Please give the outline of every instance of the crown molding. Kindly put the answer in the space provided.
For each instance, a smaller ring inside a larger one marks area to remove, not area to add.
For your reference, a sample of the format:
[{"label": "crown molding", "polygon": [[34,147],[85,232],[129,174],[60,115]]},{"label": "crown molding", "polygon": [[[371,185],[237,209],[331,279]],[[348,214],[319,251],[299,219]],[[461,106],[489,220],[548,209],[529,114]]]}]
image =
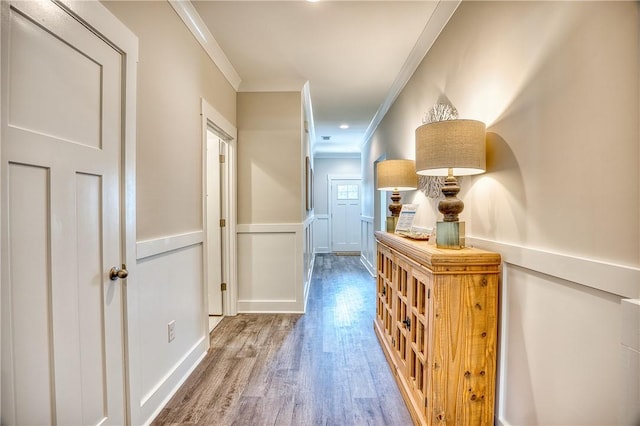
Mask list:
[{"label": "crown molding", "polygon": [[241,82],[241,78],[223,51],[190,1],[188,0],[167,0],[186,26],[208,55],[213,62],[219,69],[237,93]]},{"label": "crown molding", "polygon": [[378,109],[367,129],[365,132],[361,146],[364,147],[369,141],[375,131],[409,80],[411,78],[433,44],[460,4],[462,0],[440,0],[434,10],[426,25],[391,87],[385,99]]}]

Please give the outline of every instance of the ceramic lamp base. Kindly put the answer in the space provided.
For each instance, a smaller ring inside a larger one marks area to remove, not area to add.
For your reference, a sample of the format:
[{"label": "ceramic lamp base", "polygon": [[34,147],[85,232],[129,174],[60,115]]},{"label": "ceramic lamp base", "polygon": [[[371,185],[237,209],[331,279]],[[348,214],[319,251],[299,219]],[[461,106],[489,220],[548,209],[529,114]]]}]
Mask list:
[{"label": "ceramic lamp base", "polygon": [[465,222],[437,222],[436,227],[436,244],[438,248],[453,249],[460,249],[465,247]]},{"label": "ceramic lamp base", "polygon": [[386,231],[391,233],[395,232],[396,224],[397,226],[398,216],[388,216],[386,219]]}]

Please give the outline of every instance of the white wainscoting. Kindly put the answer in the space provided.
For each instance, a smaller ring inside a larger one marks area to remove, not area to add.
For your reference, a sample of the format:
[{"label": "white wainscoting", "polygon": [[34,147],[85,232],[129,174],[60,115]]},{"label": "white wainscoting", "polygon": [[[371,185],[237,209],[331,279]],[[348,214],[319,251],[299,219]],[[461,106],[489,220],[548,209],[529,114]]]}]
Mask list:
[{"label": "white wainscoting", "polygon": [[316,253],[327,253],[331,252],[330,241],[329,217],[328,214],[320,214],[315,216],[315,219],[313,224],[314,244],[314,248]]},{"label": "white wainscoting", "polygon": [[[312,219],[304,223],[282,224],[237,224],[238,270],[238,312],[292,312],[301,313],[305,311],[309,280],[304,278],[310,274],[305,269],[304,253],[306,245],[305,241],[306,229],[313,223]],[[309,261],[308,267],[312,267],[313,262]]]},{"label": "white wainscoting", "polygon": [[622,344],[621,348],[622,368],[622,384],[623,386],[622,397],[624,401],[621,415],[620,424],[631,425],[636,425],[640,424],[640,314],[640,299],[627,299],[622,301]]},{"label": "white wainscoting", "polygon": [[[140,304],[138,308],[139,322],[139,358],[133,367],[138,374],[141,385],[139,398],[141,417],[147,424],[156,416],[206,354],[209,343],[205,320],[203,286],[203,231],[169,236],[137,243],[137,267]],[[169,321],[175,321],[175,340],[168,342],[168,325]]]},{"label": "white wainscoting", "polygon": [[376,245],[374,231],[374,218],[367,216],[361,216],[361,239],[362,237],[361,246],[361,261],[370,274],[375,277],[376,273]]},{"label": "white wainscoting", "polygon": [[[637,399],[627,398],[630,392],[639,392],[640,374],[639,356],[632,351],[625,352],[624,332],[628,329],[623,315],[628,298],[638,299],[640,276],[640,269],[606,263],[480,239],[467,237],[467,244],[501,253],[503,260],[501,292],[500,332],[497,423],[502,425],[533,424],[627,424],[626,420],[638,412]],[[632,326],[631,334],[640,335],[640,322]]]},{"label": "white wainscoting", "polygon": [[303,271],[304,275],[304,290],[305,312],[306,310],[306,303],[308,299],[309,292],[315,260],[314,237],[314,226],[315,217],[312,215],[306,219],[303,226],[304,228],[304,267]]}]

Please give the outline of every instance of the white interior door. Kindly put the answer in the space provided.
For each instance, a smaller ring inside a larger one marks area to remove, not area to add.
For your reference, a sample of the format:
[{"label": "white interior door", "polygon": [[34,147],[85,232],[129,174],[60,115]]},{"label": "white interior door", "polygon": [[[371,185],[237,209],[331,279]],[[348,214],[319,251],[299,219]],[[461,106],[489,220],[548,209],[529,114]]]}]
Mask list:
[{"label": "white interior door", "polygon": [[226,143],[219,138],[215,133],[208,129],[207,134],[207,191],[206,195],[207,209],[207,263],[208,297],[209,315],[218,316],[223,315],[223,293],[220,284],[224,282],[224,253],[222,228],[220,222],[224,217],[223,213],[224,207],[224,182],[226,166],[220,159],[225,158],[226,148]]},{"label": "white interior door", "polygon": [[123,74],[123,56],[55,2],[46,1],[10,3],[2,1],[2,127],[0,180],[2,237],[1,284],[2,361],[1,423],[6,424],[125,424],[123,290],[121,280],[111,280],[109,270],[122,264],[121,194]]},{"label": "white interior door", "polygon": [[360,206],[360,180],[350,179],[331,179],[331,218],[332,252],[359,252],[361,248],[360,215],[361,211]]}]

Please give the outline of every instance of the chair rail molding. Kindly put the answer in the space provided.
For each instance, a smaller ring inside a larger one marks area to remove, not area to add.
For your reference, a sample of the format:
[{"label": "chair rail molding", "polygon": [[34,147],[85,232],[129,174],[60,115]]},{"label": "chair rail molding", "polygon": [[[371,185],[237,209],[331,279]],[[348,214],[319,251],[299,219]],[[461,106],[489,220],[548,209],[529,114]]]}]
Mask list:
[{"label": "chair rail molding", "polygon": [[504,263],[508,263],[565,280],[627,298],[634,299],[640,298],[640,268],[621,265],[538,249],[530,248],[484,239],[467,236],[467,245],[498,252],[502,254]]}]

